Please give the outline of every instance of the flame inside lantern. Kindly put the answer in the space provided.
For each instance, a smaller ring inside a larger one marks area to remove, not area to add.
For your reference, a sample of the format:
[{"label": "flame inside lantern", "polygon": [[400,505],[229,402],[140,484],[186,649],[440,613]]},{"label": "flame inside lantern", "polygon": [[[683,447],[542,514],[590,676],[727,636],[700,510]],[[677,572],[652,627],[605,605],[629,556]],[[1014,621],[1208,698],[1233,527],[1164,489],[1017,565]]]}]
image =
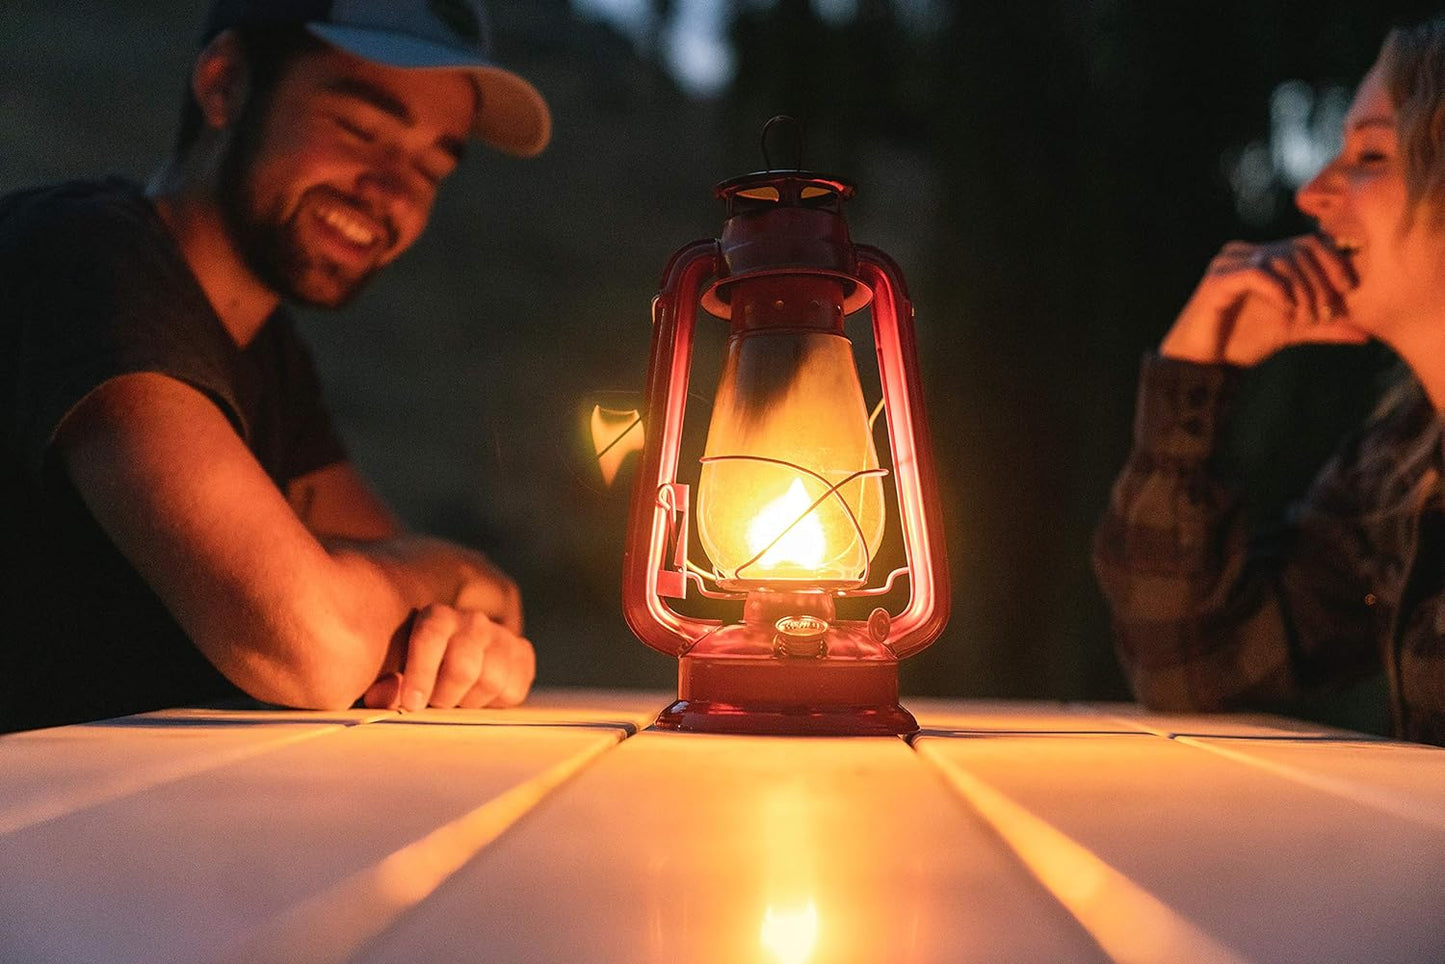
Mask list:
[{"label": "flame inside lantern", "polygon": [[809,511],[812,503],[800,480],[795,478],[786,492],[766,505],[748,526],[747,541],[754,554],[763,553],[757,564],[766,569],[775,569],[788,564],[815,571],[823,564],[826,548],[826,540],[822,525],[815,512]]}]

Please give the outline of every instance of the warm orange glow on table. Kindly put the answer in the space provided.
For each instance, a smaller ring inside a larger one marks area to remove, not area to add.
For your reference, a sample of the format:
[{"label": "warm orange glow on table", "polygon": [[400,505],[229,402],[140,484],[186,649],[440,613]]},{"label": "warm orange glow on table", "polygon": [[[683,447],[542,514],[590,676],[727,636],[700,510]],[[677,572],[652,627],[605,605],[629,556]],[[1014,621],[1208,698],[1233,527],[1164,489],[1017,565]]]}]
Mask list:
[{"label": "warm orange glow on table", "polygon": [[640,732],[660,694],[542,692],[521,711],[338,712],[178,710],[112,722],[0,737],[0,958],[17,962],[271,961],[370,964],[422,961],[833,964],[992,962],[1434,961],[1445,940],[1437,896],[1445,889],[1445,750],[1378,740],[1272,717],[1163,717],[1120,706],[912,700],[924,730],[917,737],[791,738]]},{"label": "warm orange glow on table", "polygon": [[819,924],[817,909],[814,903],[810,901],[800,906],[767,906],[760,932],[760,942],[779,964],[805,964],[812,959],[818,939]]}]

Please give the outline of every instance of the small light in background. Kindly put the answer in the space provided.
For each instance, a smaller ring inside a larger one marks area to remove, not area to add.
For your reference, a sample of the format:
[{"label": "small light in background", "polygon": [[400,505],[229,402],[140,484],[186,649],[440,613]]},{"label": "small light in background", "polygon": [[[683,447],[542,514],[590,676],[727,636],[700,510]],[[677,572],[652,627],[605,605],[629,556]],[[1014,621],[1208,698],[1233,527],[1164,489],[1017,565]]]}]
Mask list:
[{"label": "small light in background", "polygon": [[683,92],[696,99],[710,99],[721,95],[730,87],[736,72],[736,57],[729,35],[733,13],[730,5],[712,0],[685,0],[674,5],[674,14],[664,31],[662,39],[663,62]]},{"label": "small light in background", "polygon": [[[731,36],[734,21],[749,10],[769,11],[776,7],[779,0],[674,0],[664,5],[648,0],[571,0],[572,9],[582,19],[607,24],[631,42],[639,53],[658,61],[684,93],[698,101],[719,97],[729,89],[737,73],[737,56]],[[952,11],[947,0],[890,0],[890,13],[911,37],[922,40],[936,36],[947,23]],[[861,0],[809,0],[814,15],[830,29],[842,29],[858,21],[863,12]]]},{"label": "small light in background", "polygon": [[1279,214],[1283,198],[1308,182],[1340,150],[1344,117],[1349,107],[1349,92],[1334,84],[1316,88],[1302,80],[1288,80],[1277,86],[1270,96],[1270,128],[1268,136],[1228,153],[1223,160],[1224,170],[1234,192],[1237,213],[1247,224],[1264,227]]},{"label": "small light in background", "polygon": [[832,27],[841,27],[853,21],[859,13],[859,0],[812,0],[811,6],[820,19]]},{"label": "small light in background", "polygon": [[620,410],[606,409],[597,404],[592,411],[590,421],[590,434],[604,482],[610,486],[616,477],[623,462],[629,454],[643,450],[644,434],[641,416],[637,410]]}]

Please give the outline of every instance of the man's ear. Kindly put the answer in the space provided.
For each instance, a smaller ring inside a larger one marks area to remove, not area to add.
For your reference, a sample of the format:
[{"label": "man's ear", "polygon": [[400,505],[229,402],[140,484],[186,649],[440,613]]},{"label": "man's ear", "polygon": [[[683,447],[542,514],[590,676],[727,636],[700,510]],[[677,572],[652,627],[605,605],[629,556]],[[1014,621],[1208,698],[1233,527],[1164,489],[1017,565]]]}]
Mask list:
[{"label": "man's ear", "polygon": [[223,31],[210,41],[196,58],[191,77],[191,90],[207,127],[220,130],[231,125],[239,115],[249,89],[249,68],[234,30]]}]

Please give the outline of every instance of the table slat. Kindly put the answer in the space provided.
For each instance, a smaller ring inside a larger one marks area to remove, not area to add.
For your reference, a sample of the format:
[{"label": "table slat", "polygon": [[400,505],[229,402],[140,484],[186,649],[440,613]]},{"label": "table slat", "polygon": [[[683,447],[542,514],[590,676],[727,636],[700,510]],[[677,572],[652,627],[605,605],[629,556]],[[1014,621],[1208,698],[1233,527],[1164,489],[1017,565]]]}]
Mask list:
[{"label": "table slat", "polygon": [[[998,792],[1221,944],[1248,959],[1273,962],[1338,960],[1344,947],[1350,960],[1416,962],[1437,959],[1445,940],[1439,897],[1445,886],[1445,833],[1256,765],[1180,741],[1149,735],[1097,734],[918,739],[920,752]],[[1249,739],[1227,741],[1231,747],[1299,760],[1321,741]],[[1335,763],[1353,773],[1358,747],[1336,749]],[[1408,748],[1394,764],[1377,763],[1377,769],[1397,768],[1397,779],[1416,757]],[[1332,769],[1326,753],[1317,753],[1308,765],[1325,774]],[[1387,748],[1364,745],[1366,754]]]},{"label": "table slat", "polygon": [[539,724],[543,725],[588,723],[625,727],[635,731],[644,729],[652,724],[661,710],[676,699],[675,695],[666,693],[565,689],[538,690],[521,706],[503,710],[448,710],[428,709],[416,715],[416,719],[468,725],[483,725],[499,723],[510,725]]},{"label": "table slat", "polygon": [[1100,713],[1092,706],[1075,703],[1038,701],[974,700],[966,702],[924,698],[904,700],[904,704],[914,715],[923,730],[941,733],[990,733],[1035,732],[1039,733],[1140,732],[1144,728],[1127,718],[1128,707],[1120,705],[1118,713]]},{"label": "table slat", "polygon": [[377,713],[317,714],[185,710],[6,735],[0,741],[0,836],[71,813],[247,759],[271,753],[301,741],[334,734],[345,727],[380,717]]},{"label": "table slat", "polygon": [[1262,769],[1273,775],[1445,834],[1445,748],[1388,741],[1357,741],[1228,740],[1181,737],[1177,741]]},{"label": "table slat", "polygon": [[[551,771],[614,745],[626,735],[624,728],[415,725],[393,715],[384,722],[331,730],[325,737],[286,744],[12,832],[0,838],[0,865],[9,870],[7,885],[0,892],[0,945],[12,960],[34,962],[197,961],[222,956],[274,931],[287,914],[385,862],[435,831]],[[391,882],[425,894],[424,873]],[[454,841],[463,862],[485,842]],[[305,947],[271,959],[303,960]],[[205,732],[204,724],[173,724],[188,733]],[[217,723],[217,732],[235,733],[236,724]],[[252,740],[271,731],[253,728]],[[427,852],[447,856],[445,846]]]},{"label": "table slat", "polygon": [[639,962],[764,962],[1101,961],[1097,946],[999,843],[997,838],[900,739],[884,738],[837,740],[724,737],[645,732],[625,742],[567,784],[357,959],[366,962],[435,960]]}]

